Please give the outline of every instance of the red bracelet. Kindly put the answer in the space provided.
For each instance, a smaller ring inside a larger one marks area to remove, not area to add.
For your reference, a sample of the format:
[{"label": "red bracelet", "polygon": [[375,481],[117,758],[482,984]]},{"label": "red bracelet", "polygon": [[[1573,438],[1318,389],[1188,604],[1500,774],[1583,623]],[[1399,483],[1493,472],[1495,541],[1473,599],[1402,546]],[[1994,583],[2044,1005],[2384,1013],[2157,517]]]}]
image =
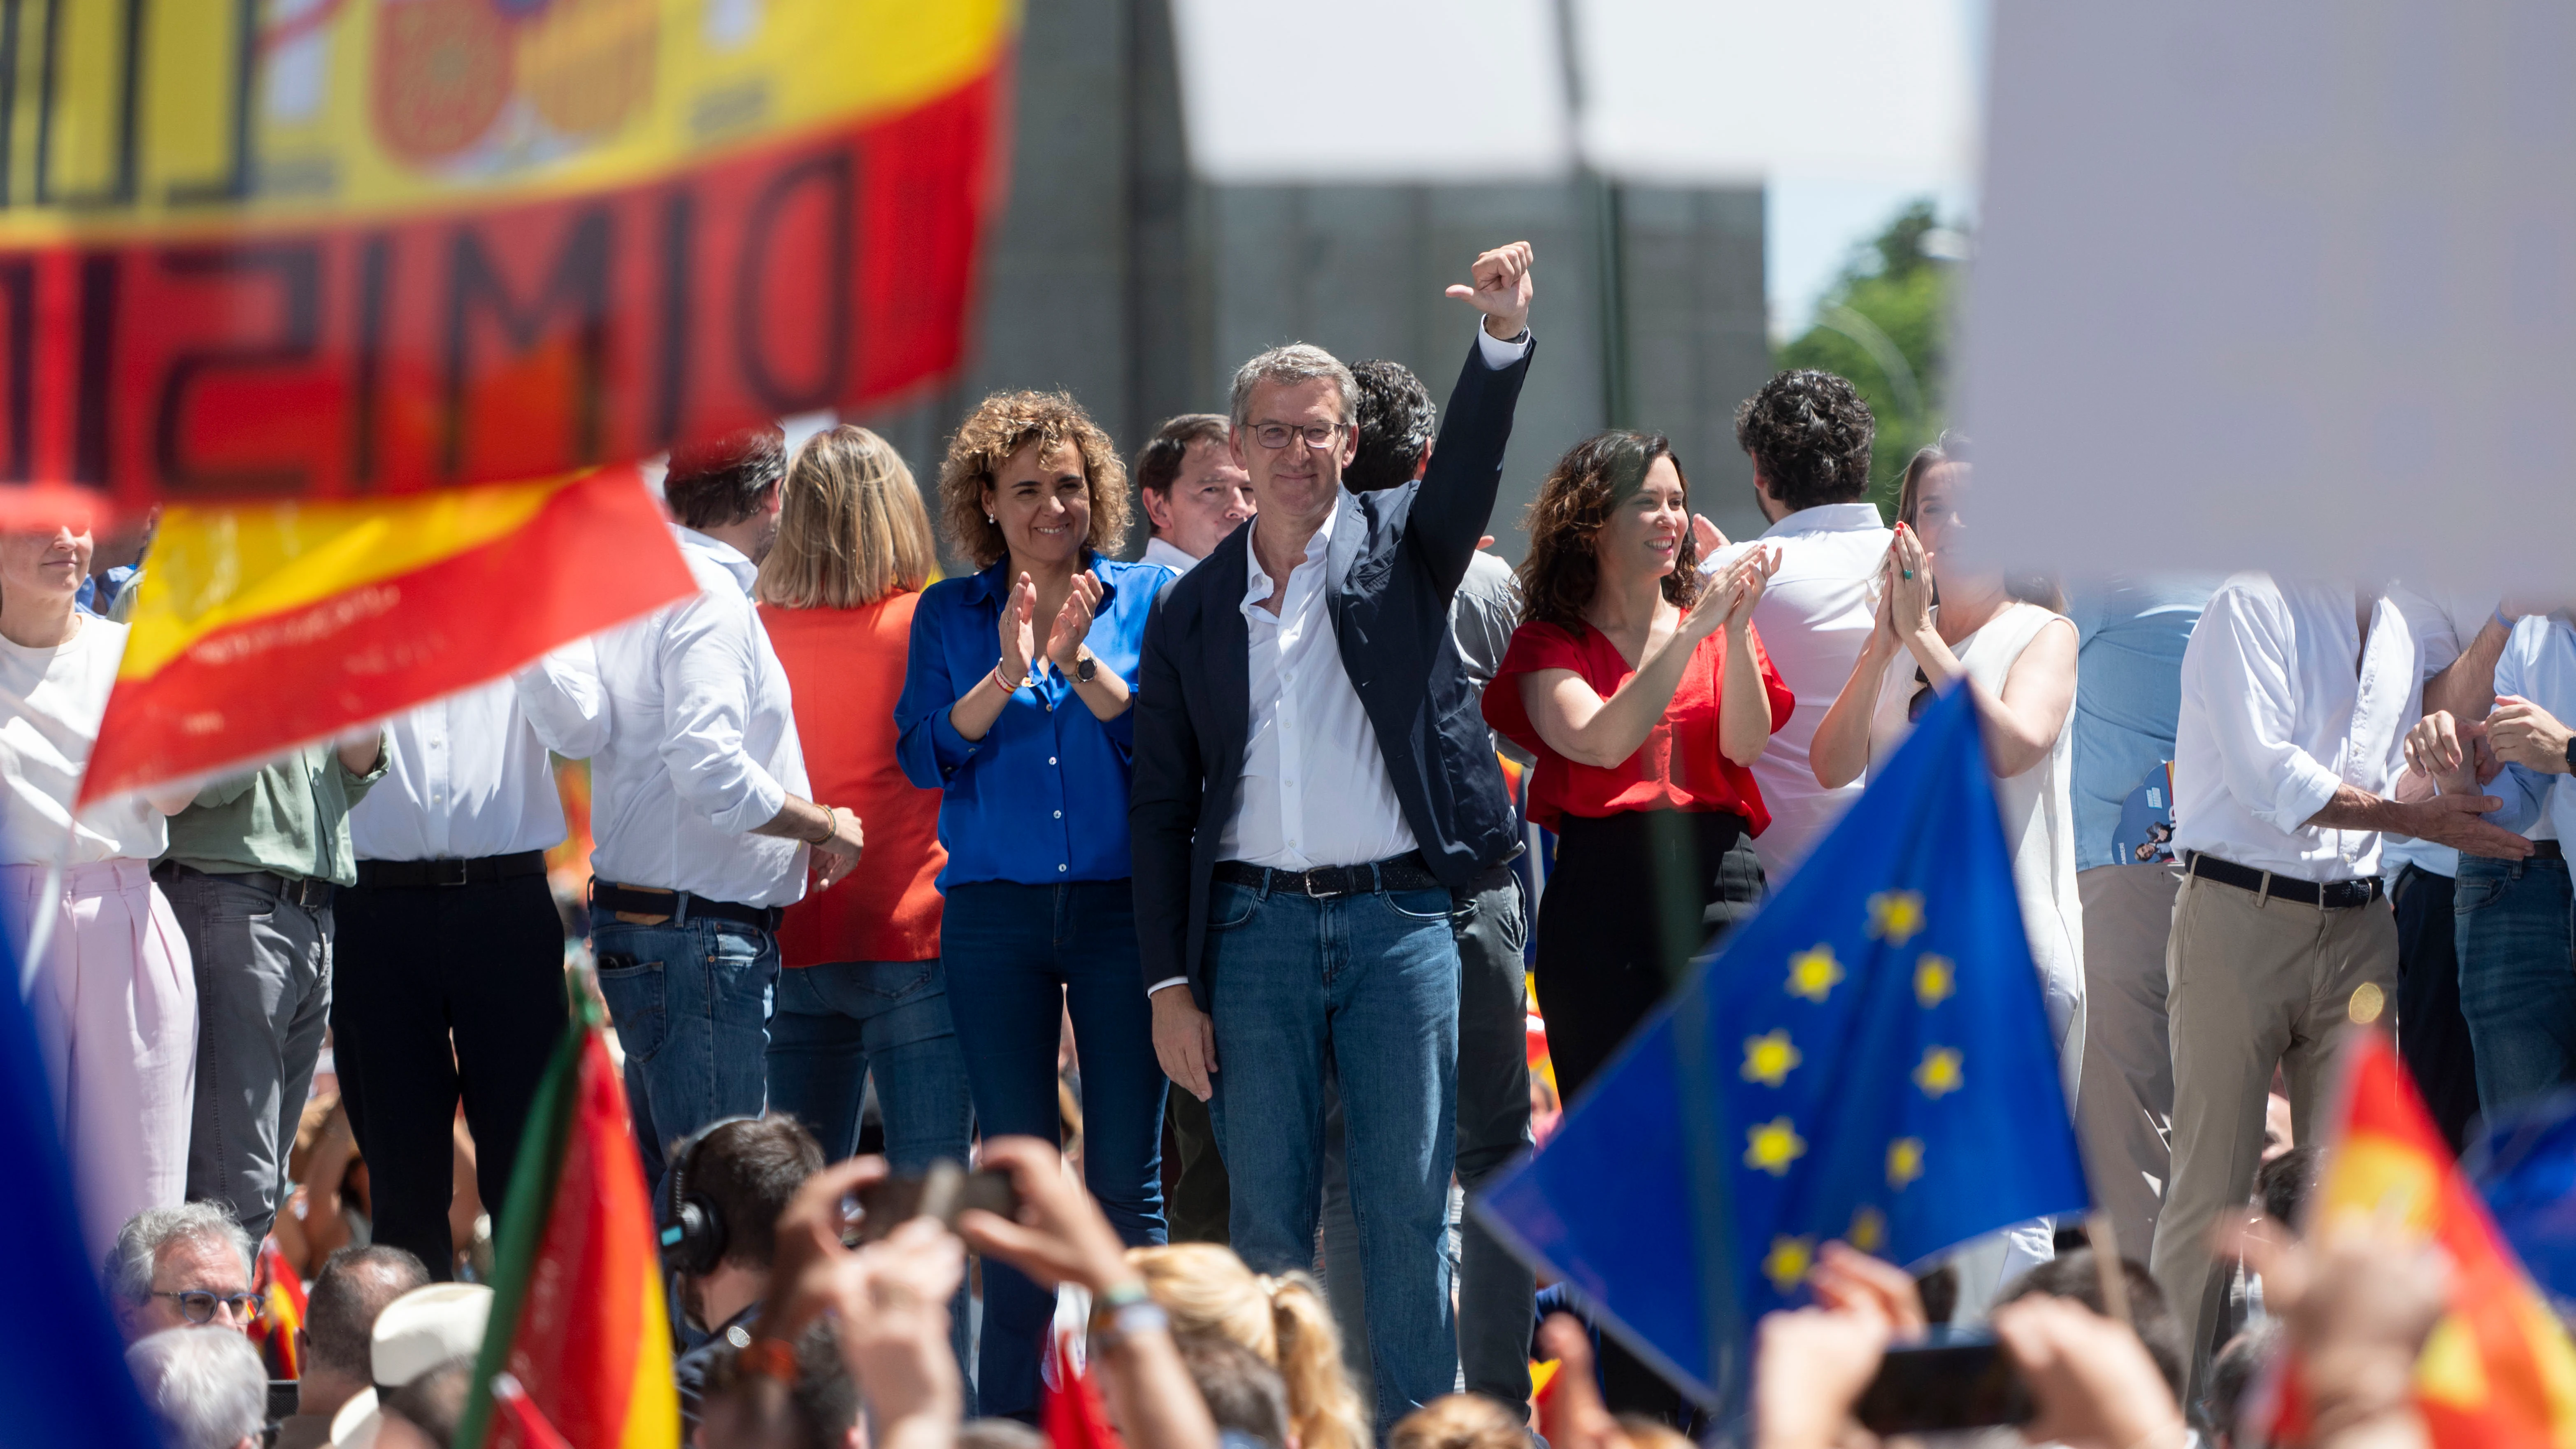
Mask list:
[{"label": "red bracelet", "polygon": [[738,1375],[766,1377],[786,1387],[794,1387],[801,1380],[801,1368],[794,1346],[775,1338],[759,1337],[736,1352],[735,1368]]}]

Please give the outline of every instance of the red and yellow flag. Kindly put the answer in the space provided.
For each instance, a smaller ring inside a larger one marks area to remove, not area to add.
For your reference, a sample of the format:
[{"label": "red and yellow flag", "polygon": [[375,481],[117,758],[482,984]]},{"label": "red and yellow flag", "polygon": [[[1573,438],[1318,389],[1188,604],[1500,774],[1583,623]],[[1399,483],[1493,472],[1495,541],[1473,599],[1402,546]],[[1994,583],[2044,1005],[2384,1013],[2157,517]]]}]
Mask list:
[{"label": "red and yellow flag", "polygon": [[633,1141],[626,1098],[601,1034],[597,1006],[584,1002],[541,1087],[507,1198],[495,1275],[497,1296],[475,1372],[476,1384],[455,1443],[486,1449],[542,1449],[523,1429],[529,1415],[494,1412],[493,1378],[504,1372],[516,1379],[537,1419],[580,1449],[677,1449],[681,1431],[653,1208]]},{"label": "red and yellow flag", "polygon": [[[2416,1400],[2436,1445],[2446,1449],[2568,1449],[2576,1444],[2576,1346],[2507,1247],[2452,1155],[2385,1035],[2362,1032],[2348,1046],[2344,1107],[2310,1213],[2311,1237],[2347,1220],[2379,1221],[2391,1217],[2442,1248],[2453,1264],[2451,1309],[2435,1326],[2417,1363]],[[2304,1398],[2291,1371],[2283,1382],[2274,1442],[2299,1442],[2304,1436]]]},{"label": "red and yellow flag", "polygon": [[257,1288],[261,1295],[263,1314],[250,1326],[249,1335],[260,1351],[270,1378],[281,1380],[301,1379],[301,1361],[295,1338],[307,1312],[307,1294],[298,1274],[284,1258],[273,1239],[264,1239],[259,1252]]},{"label": "red and yellow flag", "polygon": [[231,508],[179,505],[165,512],[138,594],[132,633],[81,792],[84,800],[222,770],[473,685],[530,661],[553,646],[617,624],[694,591],[696,586],[637,470],[629,465],[539,482],[426,492],[384,501],[279,503]]}]

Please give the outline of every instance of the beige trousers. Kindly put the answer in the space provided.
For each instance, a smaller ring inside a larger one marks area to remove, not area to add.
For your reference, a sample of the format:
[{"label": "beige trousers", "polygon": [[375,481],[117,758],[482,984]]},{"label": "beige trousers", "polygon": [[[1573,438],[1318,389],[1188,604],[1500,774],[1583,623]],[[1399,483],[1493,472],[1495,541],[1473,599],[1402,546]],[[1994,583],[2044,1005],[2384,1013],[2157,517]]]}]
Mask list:
[{"label": "beige trousers", "polygon": [[2338,911],[2271,898],[2229,885],[2191,877],[2178,890],[2168,951],[2168,1015],[2173,1068],[2172,1171],[2154,1235],[2152,1271],[2191,1343],[2191,1397],[2201,1394],[2226,1296],[2221,1266],[2214,1263],[2208,1235],[2224,1216],[2247,1206],[2265,1142],[2265,1106],[2276,1063],[2288,1080],[2296,1142],[2314,1142],[2334,1030],[2346,1022],[2356,988],[2371,983],[2393,1001],[2397,974],[2397,936],[2393,912],[2384,900]]},{"label": "beige trousers", "polygon": [[2088,868],[2077,875],[2084,920],[2086,1016],[2076,1124],[2096,1202],[2110,1220],[2121,1256],[2145,1264],[2151,1252],[2153,1230],[2170,1166],[2170,1124],[2174,1095],[2173,1059],[2167,1030],[2168,948],[2180,878],[2176,866],[2130,864]]}]

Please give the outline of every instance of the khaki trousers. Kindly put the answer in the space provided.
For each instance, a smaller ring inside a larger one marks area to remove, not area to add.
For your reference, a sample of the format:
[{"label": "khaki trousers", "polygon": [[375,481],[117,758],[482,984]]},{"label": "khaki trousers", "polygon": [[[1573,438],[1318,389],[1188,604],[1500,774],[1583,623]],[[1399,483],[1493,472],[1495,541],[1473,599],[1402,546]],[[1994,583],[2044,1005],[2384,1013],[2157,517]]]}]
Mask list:
[{"label": "khaki trousers", "polygon": [[2191,1344],[2191,1398],[2202,1393],[2227,1292],[2207,1240],[2214,1225],[2247,1205],[2265,1142],[2265,1106],[2276,1063],[2287,1077],[2297,1143],[2315,1142],[2333,1032],[2347,1020],[2351,996],[2366,983],[2393,997],[2397,975],[2397,935],[2393,913],[2384,900],[2338,911],[2287,901],[2199,878],[2187,878],[2178,890],[2168,951],[2168,1016],[2173,1067],[2172,1173],[2154,1235],[2152,1271]]},{"label": "khaki trousers", "polygon": [[2177,868],[2169,864],[2090,867],[2077,875],[2084,920],[2086,1013],[2077,1127],[2095,1200],[2110,1220],[2121,1257],[2145,1263],[2151,1253],[2153,1229],[2170,1167],[2170,1124],[2174,1095],[2173,1059],[2167,1030],[2168,946],[2180,880]]}]

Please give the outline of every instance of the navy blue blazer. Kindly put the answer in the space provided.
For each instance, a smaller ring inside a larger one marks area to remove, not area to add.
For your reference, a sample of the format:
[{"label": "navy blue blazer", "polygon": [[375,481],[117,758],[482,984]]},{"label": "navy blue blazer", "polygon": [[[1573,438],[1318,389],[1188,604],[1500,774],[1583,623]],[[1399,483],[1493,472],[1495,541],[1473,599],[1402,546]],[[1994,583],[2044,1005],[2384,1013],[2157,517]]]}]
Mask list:
[{"label": "navy blue blazer", "polygon": [[[1464,887],[1518,848],[1517,826],[1485,722],[1448,628],[1449,605],[1494,509],[1515,406],[1535,344],[1509,369],[1493,370],[1472,343],[1423,479],[1399,488],[1345,497],[1329,548],[1330,612],[1342,661],[1374,730],[1395,792],[1427,866],[1451,888]],[[1210,1002],[1202,969],[1211,879],[1222,830],[1236,807],[1249,724],[1249,633],[1242,611],[1251,527],[1247,524],[1167,590],[1146,627],[1136,689],[1131,824],[1135,910],[1144,986],[1185,975],[1201,1008]]]}]

